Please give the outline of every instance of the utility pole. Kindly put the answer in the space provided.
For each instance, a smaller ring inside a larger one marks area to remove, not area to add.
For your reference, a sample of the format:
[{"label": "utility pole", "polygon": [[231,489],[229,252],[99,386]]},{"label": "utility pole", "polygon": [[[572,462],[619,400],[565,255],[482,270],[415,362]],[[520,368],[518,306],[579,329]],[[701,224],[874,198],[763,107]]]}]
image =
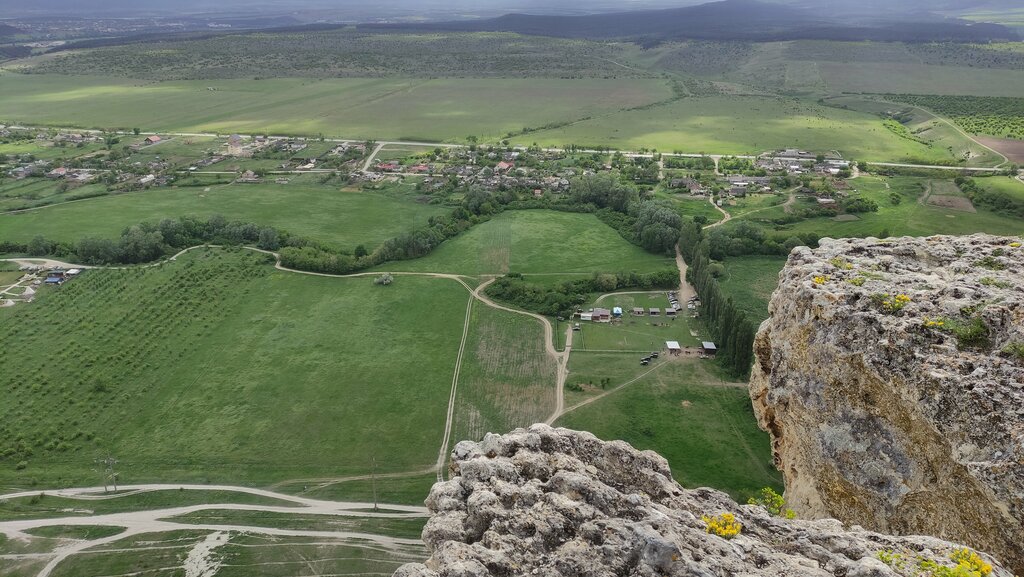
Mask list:
[{"label": "utility pole", "polygon": [[371,457],[371,475],[373,495],[374,505],[374,511],[377,512],[378,510],[378,502],[376,480],[375,471],[376,473],[375,461],[375,457]]}]

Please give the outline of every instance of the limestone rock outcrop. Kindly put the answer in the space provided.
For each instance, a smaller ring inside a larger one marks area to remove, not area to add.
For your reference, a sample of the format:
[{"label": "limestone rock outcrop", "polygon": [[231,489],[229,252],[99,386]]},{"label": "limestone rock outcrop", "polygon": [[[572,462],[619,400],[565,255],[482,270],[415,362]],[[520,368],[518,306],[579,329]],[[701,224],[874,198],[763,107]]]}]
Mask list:
[{"label": "limestone rock outcrop", "polygon": [[926,534],[963,543],[989,552],[1017,574],[1024,574],[1024,252],[1020,239],[977,235],[960,237],[822,240],[818,249],[798,248],[790,255],[770,304],[770,318],[762,324],[755,342],[756,359],[749,390],[761,427],[771,434],[775,461],[784,474],[787,500],[801,518],[834,518],[888,534]]},{"label": "limestone rock outcrop", "polygon": [[[452,577],[517,576],[566,577],[661,576],[714,577],[725,576],[768,577],[894,577],[902,574],[880,560],[878,553],[902,553],[915,564],[925,559],[949,566],[957,545],[929,537],[891,537],[848,526],[834,520],[802,521],[771,517],[764,508],[737,504],[723,493],[710,489],[685,490],[674,481],[666,461],[654,452],[636,450],[624,442],[604,442],[587,433],[536,425],[504,435],[488,434],[481,443],[462,441],[454,449],[451,480],[435,484],[426,502],[432,514],[422,534],[432,556],[423,564],[408,564],[396,570],[395,577]],[[730,540],[708,532],[702,517],[731,512],[744,528]],[[1010,573],[996,566],[990,577],[1009,577]]]}]

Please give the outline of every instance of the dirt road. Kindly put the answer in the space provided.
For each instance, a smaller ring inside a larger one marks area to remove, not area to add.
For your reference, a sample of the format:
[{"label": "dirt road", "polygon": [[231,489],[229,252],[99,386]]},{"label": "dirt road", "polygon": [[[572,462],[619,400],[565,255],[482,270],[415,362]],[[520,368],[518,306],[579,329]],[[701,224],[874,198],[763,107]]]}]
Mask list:
[{"label": "dirt road", "polygon": [[428,511],[423,507],[387,505],[388,512],[374,512],[372,503],[323,501],[246,487],[223,485],[189,485],[145,484],[119,487],[124,491],[114,494],[103,494],[103,487],[95,487],[19,492],[0,495],[0,500],[5,500],[42,494],[89,501],[116,499],[145,492],[191,490],[234,492],[281,500],[292,506],[280,506],[215,503],[141,511],[41,519],[23,519],[0,522],[0,532],[10,539],[24,540],[31,537],[25,532],[40,527],[58,525],[78,526],[99,525],[124,527],[126,531],[112,536],[90,540],[70,540],[50,553],[48,563],[37,573],[37,577],[48,577],[59,564],[76,553],[137,535],[186,529],[257,534],[273,536],[302,537],[338,540],[355,547],[371,545],[382,547],[400,556],[421,545],[420,541],[359,532],[299,530],[228,524],[194,524],[169,518],[209,510],[257,511],[284,514],[339,516],[357,518],[383,518],[402,519],[427,517]]}]

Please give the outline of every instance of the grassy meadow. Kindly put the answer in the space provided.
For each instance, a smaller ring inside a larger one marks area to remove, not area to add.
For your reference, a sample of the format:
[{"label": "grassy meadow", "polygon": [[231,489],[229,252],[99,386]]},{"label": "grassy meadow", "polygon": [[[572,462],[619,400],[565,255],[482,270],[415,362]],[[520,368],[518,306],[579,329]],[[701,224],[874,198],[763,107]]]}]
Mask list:
[{"label": "grassy meadow", "polygon": [[541,274],[552,273],[581,273],[629,271],[648,272],[674,266],[673,259],[651,254],[628,242],[593,215],[543,210],[524,210],[503,212],[455,238],[442,243],[433,253],[420,259],[386,264],[382,268],[386,270],[441,272],[471,275],[503,274],[509,272]]},{"label": "grassy meadow", "polygon": [[727,492],[735,498],[744,500],[765,485],[781,489],[781,476],[772,464],[768,435],[757,428],[745,383],[728,383],[720,381],[712,364],[694,359],[674,359],[631,384],[596,401],[566,414],[555,425],[590,431],[602,439],[623,439],[637,448],[655,450],[668,460],[677,481],[688,487],[711,486]]},{"label": "grassy meadow", "polygon": [[730,257],[724,261],[727,275],[719,279],[719,285],[724,295],[731,297],[739,309],[747,315],[750,320],[756,324],[768,318],[768,304],[771,296],[778,284],[778,275],[787,260],[782,257],[758,256]]},{"label": "grassy meadow", "polygon": [[331,187],[293,183],[288,185],[262,184],[236,184],[211,187],[209,191],[201,187],[161,188],[135,193],[98,198],[20,213],[0,215],[0,228],[3,240],[26,241],[38,234],[57,240],[75,241],[86,236],[109,238],[117,237],[125,227],[141,222],[186,216],[208,217],[218,213],[231,220],[243,220],[276,227],[305,237],[349,248],[361,243],[371,247],[390,237],[425,224],[429,217],[446,213],[448,208],[417,202],[409,195],[341,191]]},{"label": "grassy meadow", "polygon": [[403,278],[387,288],[374,286],[370,279],[331,279],[274,271],[259,254],[199,249],[169,265],[143,269],[92,271],[55,291],[43,292],[33,305],[0,309],[0,344],[9,356],[2,374],[0,447],[11,454],[0,465],[0,486],[96,484],[92,459],[108,452],[119,457],[122,483],[147,480],[218,481],[246,484],[367,472],[375,455],[378,472],[405,471],[428,467],[437,455],[466,305],[466,290],[450,280]]}]

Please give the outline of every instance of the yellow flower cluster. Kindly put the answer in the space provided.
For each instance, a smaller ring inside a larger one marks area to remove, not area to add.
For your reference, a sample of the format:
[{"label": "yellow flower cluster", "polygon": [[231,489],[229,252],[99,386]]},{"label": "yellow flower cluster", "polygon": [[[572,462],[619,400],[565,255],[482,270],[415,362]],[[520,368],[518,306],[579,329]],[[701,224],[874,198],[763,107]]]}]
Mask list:
[{"label": "yellow flower cluster", "polygon": [[813,282],[817,285],[822,285],[829,281],[831,277],[822,275],[818,275],[818,276],[813,277]]},{"label": "yellow flower cluster", "polygon": [[1013,248],[1018,248],[1022,246],[1022,243],[1020,242],[1012,242],[1008,245]]},{"label": "yellow flower cluster", "polygon": [[940,319],[932,320],[925,316],[924,321],[924,327],[944,327],[944,321]]},{"label": "yellow flower cluster", "polygon": [[737,521],[732,513],[723,513],[714,517],[702,516],[702,520],[707,524],[706,532],[712,534],[728,539],[732,538],[741,533],[742,525]]},{"label": "yellow flower cluster", "polygon": [[891,299],[883,300],[882,305],[886,312],[894,313],[904,308],[907,304],[911,302],[911,298],[905,294],[900,294]]},{"label": "yellow flower cluster", "polygon": [[979,577],[987,577],[992,571],[992,566],[984,561],[977,553],[965,548],[955,551],[951,556],[952,561],[957,563],[957,569],[966,569],[971,575]]}]

